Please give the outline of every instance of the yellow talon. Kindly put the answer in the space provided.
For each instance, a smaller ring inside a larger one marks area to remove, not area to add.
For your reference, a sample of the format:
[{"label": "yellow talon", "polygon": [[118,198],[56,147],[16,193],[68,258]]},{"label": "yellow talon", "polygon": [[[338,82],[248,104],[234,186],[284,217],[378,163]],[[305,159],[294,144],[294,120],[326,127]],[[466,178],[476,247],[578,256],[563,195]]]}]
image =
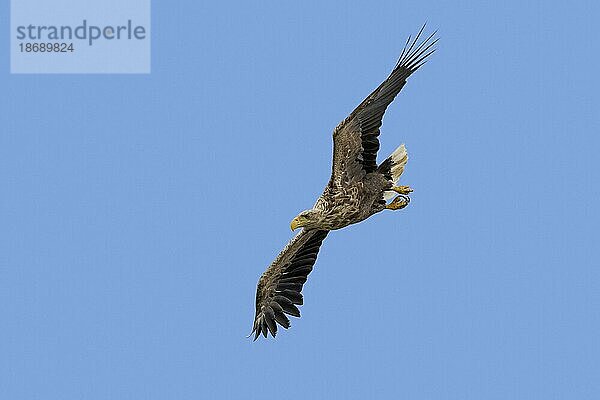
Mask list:
[{"label": "yellow talon", "polygon": [[413,189],[408,186],[397,186],[392,188],[388,190],[390,190],[402,195],[407,195],[412,192],[413,192]]},{"label": "yellow talon", "polygon": [[385,208],[391,210],[397,210],[405,208],[408,204],[409,204],[410,200],[407,196],[401,195],[394,198],[394,199],[391,203],[387,204]]}]

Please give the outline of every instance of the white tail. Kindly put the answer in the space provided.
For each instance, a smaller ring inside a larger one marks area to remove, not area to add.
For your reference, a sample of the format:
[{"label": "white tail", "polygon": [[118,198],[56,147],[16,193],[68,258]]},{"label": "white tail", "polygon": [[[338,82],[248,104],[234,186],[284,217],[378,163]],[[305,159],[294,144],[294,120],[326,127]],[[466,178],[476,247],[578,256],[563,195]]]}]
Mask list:
[{"label": "white tail", "polygon": [[393,184],[397,185],[398,181],[404,170],[404,168],[408,160],[408,156],[405,145],[401,144],[391,155],[392,163],[391,172]]},{"label": "white tail", "polygon": [[[399,179],[403,172],[406,164],[408,160],[408,156],[405,145],[401,144],[390,156],[391,162],[391,171],[392,181],[395,186],[398,184]],[[384,199],[387,201],[394,197],[395,193],[390,191],[384,193]]]}]

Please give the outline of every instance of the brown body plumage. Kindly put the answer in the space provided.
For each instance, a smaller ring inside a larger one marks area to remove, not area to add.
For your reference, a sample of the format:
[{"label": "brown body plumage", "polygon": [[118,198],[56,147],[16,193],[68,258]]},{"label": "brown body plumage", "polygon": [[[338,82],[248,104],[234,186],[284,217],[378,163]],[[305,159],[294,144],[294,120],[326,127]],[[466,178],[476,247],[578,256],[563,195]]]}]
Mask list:
[{"label": "brown body plumage", "polygon": [[[291,223],[291,229],[303,228],[282,251],[260,278],[256,294],[256,310],[252,333],[255,341],[260,334],[276,336],[278,325],[288,328],[290,323],[286,315],[301,316],[297,306],[303,304],[302,287],[312,269],[322,242],[329,232],[361,221],[387,208],[394,210],[404,208],[410,200],[407,195],[412,189],[405,186],[395,186],[408,160],[404,144],[378,166],[376,160],[379,143],[380,126],[386,109],[403,87],[408,77],[424,64],[428,56],[434,52],[433,46],[437,41],[434,37],[435,33],[419,43],[423,27],[413,41],[409,39],[394,69],[388,78],[376,89],[343,121],[333,131],[334,144],[332,170],[330,181],[312,209],[301,212]],[[399,194],[390,204],[385,202],[392,194]]]}]

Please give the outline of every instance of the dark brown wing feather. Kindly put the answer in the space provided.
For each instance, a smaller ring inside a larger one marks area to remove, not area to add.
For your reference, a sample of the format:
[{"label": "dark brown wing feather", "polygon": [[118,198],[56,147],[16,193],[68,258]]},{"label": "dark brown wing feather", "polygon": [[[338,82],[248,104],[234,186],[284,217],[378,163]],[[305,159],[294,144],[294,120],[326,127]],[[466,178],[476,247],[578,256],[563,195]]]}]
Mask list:
[{"label": "dark brown wing feather", "polygon": [[304,304],[301,292],[303,286],[315,263],[319,249],[329,231],[323,230],[303,230],[294,237],[262,275],[259,280],[256,295],[256,312],[252,333],[255,341],[261,333],[265,338],[269,332],[274,337],[277,332],[277,324],[287,329],[291,324],[286,314],[300,318],[300,312],[296,306]]},{"label": "dark brown wing feather", "polygon": [[434,39],[435,32],[425,39],[418,42],[425,27],[425,24],[413,40],[409,37],[396,65],[386,80],[378,87],[343,121],[334,129],[334,150],[332,174],[332,183],[343,179],[346,174],[346,180],[351,180],[353,174],[362,169],[362,174],[373,172],[377,169],[376,155],[379,148],[379,142],[380,128],[385,111],[406,83],[406,79],[425,63],[427,58],[436,50],[432,47],[437,43],[438,39]]}]

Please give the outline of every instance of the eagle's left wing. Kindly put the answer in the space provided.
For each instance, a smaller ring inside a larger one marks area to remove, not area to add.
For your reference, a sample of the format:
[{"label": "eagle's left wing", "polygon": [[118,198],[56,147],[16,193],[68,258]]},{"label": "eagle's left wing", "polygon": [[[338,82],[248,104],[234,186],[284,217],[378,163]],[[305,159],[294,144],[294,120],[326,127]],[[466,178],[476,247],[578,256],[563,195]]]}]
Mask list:
[{"label": "eagle's left wing", "polygon": [[259,280],[256,295],[256,313],[251,335],[254,334],[254,341],[262,333],[265,338],[269,331],[274,338],[277,332],[277,323],[287,329],[290,325],[290,321],[285,314],[300,317],[300,312],[296,306],[303,304],[302,288],[315,263],[319,249],[329,230],[308,230],[304,229],[294,237],[262,275]]},{"label": "eagle's left wing", "polygon": [[434,39],[436,31],[420,42],[420,38],[425,27],[424,25],[413,40],[409,37],[396,65],[387,79],[383,82],[345,119],[335,128],[333,134],[334,144],[332,173],[330,184],[339,185],[355,179],[360,180],[364,174],[372,172],[378,169],[376,159],[380,144],[378,139],[383,116],[389,104],[393,101],[405,84],[408,77],[424,64],[429,56],[435,51],[433,47],[439,39]]}]

